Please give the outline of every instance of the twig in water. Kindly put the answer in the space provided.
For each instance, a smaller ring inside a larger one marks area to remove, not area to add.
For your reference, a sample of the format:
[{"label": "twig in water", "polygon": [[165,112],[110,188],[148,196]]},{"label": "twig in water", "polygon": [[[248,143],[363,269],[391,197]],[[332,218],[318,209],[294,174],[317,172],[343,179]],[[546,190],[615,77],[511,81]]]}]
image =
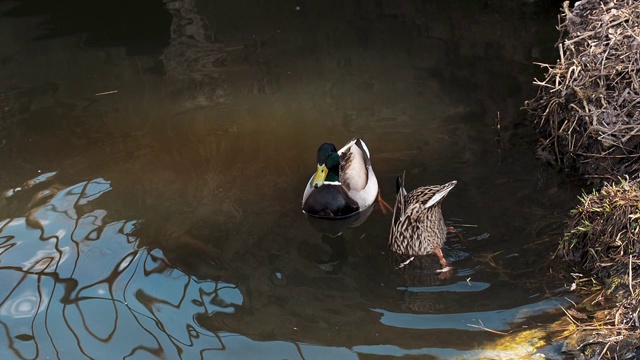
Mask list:
[{"label": "twig in water", "polygon": [[456,227],[478,227],[478,225],[474,224],[470,224],[454,223],[449,223],[449,225]]},{"label": "twig in water", "polygon": [[95,96],[99,96],[111,94],[116,93],[119,91],[117,90],[111,90],[113,91],[108,91],[94,94]]},{"label": "twig in water", "polygon": [[481,329],[492,333],[503,335],[507,335],[512,331],[506,332],[504,332],[487,328],[482,322],[482,321],[479,320],[480,325],[471,324],[467,324],[468,326]]},{"label": "twig in water", "polygon": [[578,326],[581,324],[571,316],[567,310],[563,307],[559,305],[559,306],[562,310],[567,316],[571,322]]}]

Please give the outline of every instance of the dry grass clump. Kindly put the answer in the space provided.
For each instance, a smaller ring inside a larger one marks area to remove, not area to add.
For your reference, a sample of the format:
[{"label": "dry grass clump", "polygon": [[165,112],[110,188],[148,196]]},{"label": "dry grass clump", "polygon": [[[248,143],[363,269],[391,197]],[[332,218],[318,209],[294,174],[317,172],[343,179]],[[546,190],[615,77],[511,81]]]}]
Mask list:
[{"label": "dry grass clump", "polygon": [[621,180],[619,184],[605,184],[600,191],[580,197],[581,203],[572,212],[572,218],[569,224],[569,230],[565,235],[562,244],[562,251],[566,259],[583,269],[587,269],[599,279],[607,279],[626,276],[629,270],[629,264],[632,264],[632,271],[637,266],[640,275],[640,231],[638,223],[640,216],[640,187],[636,181]]},{"label": "dry grass clump", "polygon": [[575,348],[584,354],[599,354],[595,358],[623,358],[629,354],[635,354],[640,345],[640,321],[638,317],[640,309],[640,186],[637,182],[626,179],[616,184],[605,184],[601,190],[581,197],[581,204],[572,211],[572,217],[568,229],[560,246],[560,253],[580,271],[584,272],[584,278],[573,283],[598,283],[603,285],[597,293],[585,302],[589,305],[597,304],[605,308],[604,311],[587,316],[572,318],[581,339]]},{"label": "dry grass clump", "polygon": [[626,175],[636,178],[640,173],[640,164],[637,160],[640,154],[640,82],[636,74],[640,68],[640,3],[636,0],[584,0],[569,10],[569,2],[564,3],[560,27],[561,39],[558,45],[560,57],[556,65],[540,64],[548,69],[546,79],[534,83],[541,86],[535,98],[525,103],[525,108],[532,114],[544,137],[538,149],[542,158],[570,170],[576,170],[589,181],[597,183],[603,179],[613,179]]}]

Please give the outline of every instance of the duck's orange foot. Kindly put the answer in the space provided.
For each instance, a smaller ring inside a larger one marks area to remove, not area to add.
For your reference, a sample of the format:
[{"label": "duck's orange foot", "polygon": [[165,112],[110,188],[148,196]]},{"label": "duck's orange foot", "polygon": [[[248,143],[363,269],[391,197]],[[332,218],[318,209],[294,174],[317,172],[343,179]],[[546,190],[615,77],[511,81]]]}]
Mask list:
[{"label": "duck's orange foot", "polygon": [[385,201],[382,198],[379,192],[378,194],[378,198],[377,198],[379,206],[380,206],[381,211],[385,216],[387,213],[387,209],[389,212],[393,212],[393,208]]},{"label": "duck's orange foot", "polygon": [[456,234],[461,242],[466,242],[466,240],[454,227],[450,226],[448,227],[447,228],[447,232],[450,233]]}]

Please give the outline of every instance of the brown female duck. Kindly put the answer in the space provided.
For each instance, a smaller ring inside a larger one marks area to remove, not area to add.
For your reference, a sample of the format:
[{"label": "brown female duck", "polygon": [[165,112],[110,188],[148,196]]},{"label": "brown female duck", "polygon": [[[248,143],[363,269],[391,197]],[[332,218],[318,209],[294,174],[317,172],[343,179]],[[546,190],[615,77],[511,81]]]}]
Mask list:
[{"label": "brown female duck", "polygon": [[397,178],[397,195],[389,241],[390,248],[397,253],[409,255],[424,255],[432,253],[438,256],[443,272],[449,269],[441,249],[446,237],[447,228],[444,221],[441,210],[441,202],[457,182],[452,181],[443,185],[437,185],[420,187],[407,194],[404,185],[404,174]]}]

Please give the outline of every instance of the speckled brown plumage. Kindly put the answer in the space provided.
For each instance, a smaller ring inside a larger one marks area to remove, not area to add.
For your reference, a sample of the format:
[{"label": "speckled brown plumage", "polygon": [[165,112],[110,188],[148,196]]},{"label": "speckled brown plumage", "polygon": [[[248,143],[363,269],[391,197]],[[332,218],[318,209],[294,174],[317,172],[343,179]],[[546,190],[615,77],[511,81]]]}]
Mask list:
[{"label": "speckled brown plumage", "polygon": [[447,229],[441,211],[441,202],[451,189],[456,185],[457,181],[452,181],[443,185],[437,185],[421,187],[407,193],[404,187],[404,175],[398,178],[396,203],[394,209],[393,219],[389,241],[390,248],[397,253],[409,255],[424,255],[432,253],[437,255],[443,268],[448,265],[442,254],[441,247],[445,241]]}]

